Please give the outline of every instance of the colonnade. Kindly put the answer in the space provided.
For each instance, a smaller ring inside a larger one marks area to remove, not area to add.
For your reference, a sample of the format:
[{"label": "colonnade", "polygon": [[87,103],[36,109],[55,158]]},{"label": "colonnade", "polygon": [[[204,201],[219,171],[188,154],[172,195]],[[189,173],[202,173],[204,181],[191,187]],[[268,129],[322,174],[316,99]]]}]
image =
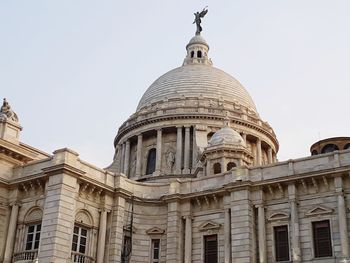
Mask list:
[{"label": "colonnade", "polygon": [[[197,150],[195,140],[195,129],[193,126],[193,138],[192,136],[193,148],[191,152],[191,125],[186,125],[184,126],[176,126],[177,132],[176,150],[175,157],[175,168],[174,172],[177,174],[187,174],[191,173],[191,169],[195,168],[195,163],[197,159]],[[131,146],[130,139],[126,139],[123,143],[118,145],[118,150],[121,154],[120,165],[120,172],[124,173],[125,175],[129,175],[130,171],[130,148]],[[155,174],[157,175],[161,174],[162,170],[162,159],[163,137],[163,129],[158,127],[156,138],[156,151]],[[143,157],[145,153],[143,153],[143,141],[144,137],[142,133],[137,135],[136,162],[135,176],[139,178],[142,174],[143,169],[142,164]],[[184,131],[184,141],[183,138],[183,129]]]},{"label": "colonnade", "polygon": [[[198,151],[196,141],[196,130],[193,125],[192,140],[191,137],[191,125],[186,125],[184,126],[176,126],[177,135],[176,138],[176,148],[174,168],[174,174],[187,174],[191,173],[191,170],[197,168],[195,167],[198,157]],[[131,144],[130,139],[127,139],[117,146],[120,153],[120,171],[129,177],[130,169],[130,154]],[[143,175],[143,160],[144,152],[143,145],[144,135],[141,133],[137,135],[136,156],[136,161],[135,176],[139,177]],[[158,175],[162,173],[162,161],[163,137],[163,129],[159,127],[156,131],[156,163],[155,174]],[[263,157],[262,142],[260,138],[256,138],[256,144],[252,150],[255,157],[255,165],[263,165]],[[267,153],[267,161],[269,165],[275,162],[275,155],[272,148],[268,146]],[[241,133],[242,137],[246,143],[247,141],[247,133]],[[207,175],[210,169],[210,161],[207,162]],[[191,140],[192,141],[192,150],[191,147]]]}]

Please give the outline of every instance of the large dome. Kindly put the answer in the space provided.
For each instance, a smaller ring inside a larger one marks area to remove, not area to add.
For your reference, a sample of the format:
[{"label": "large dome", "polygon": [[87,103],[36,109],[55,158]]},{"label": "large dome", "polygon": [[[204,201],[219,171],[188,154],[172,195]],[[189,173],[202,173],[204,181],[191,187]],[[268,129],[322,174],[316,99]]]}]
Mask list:
[{"label": "large dome", "polygon": [[137,110],[139,110],[147,105],[169,99],[189,97],[201,97],[213,99],[219,99],[237,103],[247,107],[256,112],[256,107],[251,97],[245,89],[235,78],[223,71],[207,64],[187,64],[169,71],[157,79],[147,90],[142,97],[138,105]]}]

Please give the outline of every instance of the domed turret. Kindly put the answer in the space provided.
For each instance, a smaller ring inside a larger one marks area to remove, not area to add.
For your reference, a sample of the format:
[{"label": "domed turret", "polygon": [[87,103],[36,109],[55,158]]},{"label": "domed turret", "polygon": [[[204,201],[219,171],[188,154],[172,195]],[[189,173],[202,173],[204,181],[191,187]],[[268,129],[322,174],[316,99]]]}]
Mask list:
[{"label": "domed turret", "polygon": [[215,133],[212,137],[208,142],[209,146],[215,146],[225,144],[236,146],[246,147],[244,140],[239,133],[235,131],[227,126],[225,126]]}]

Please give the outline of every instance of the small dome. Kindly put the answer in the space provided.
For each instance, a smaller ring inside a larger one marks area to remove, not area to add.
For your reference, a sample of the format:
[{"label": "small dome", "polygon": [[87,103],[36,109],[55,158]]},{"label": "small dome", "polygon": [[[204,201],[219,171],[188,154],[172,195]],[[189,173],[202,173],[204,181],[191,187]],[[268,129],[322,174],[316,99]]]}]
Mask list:
[{"label": "small dome", "polygon": [[209,146],[216,146],[222,144],[228,144],[246,147],[244,140],[238,132],[229,127],[223,127],[213,135],[209,142]]},{"label": "small dome", "polygon": [[195,35],[195,36],[191,38],[191,39],[187,45],[186,48],[191,45],[196,44],[201,44],[206,45],[209,49],[209,46],[204,38],[200,35]]}]

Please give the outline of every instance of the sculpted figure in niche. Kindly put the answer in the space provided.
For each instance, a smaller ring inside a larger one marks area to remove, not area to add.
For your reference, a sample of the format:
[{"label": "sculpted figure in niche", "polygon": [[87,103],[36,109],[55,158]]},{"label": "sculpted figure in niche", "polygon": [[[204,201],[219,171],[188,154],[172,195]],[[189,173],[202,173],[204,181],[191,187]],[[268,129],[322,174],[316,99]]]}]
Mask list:
[{"label": "sculpted figure in niche", "polygon": [[169,151],[167,154],[166,165],[167,163],[167,168],[171,171],[175,162],[175,155],[173,151]]}]

